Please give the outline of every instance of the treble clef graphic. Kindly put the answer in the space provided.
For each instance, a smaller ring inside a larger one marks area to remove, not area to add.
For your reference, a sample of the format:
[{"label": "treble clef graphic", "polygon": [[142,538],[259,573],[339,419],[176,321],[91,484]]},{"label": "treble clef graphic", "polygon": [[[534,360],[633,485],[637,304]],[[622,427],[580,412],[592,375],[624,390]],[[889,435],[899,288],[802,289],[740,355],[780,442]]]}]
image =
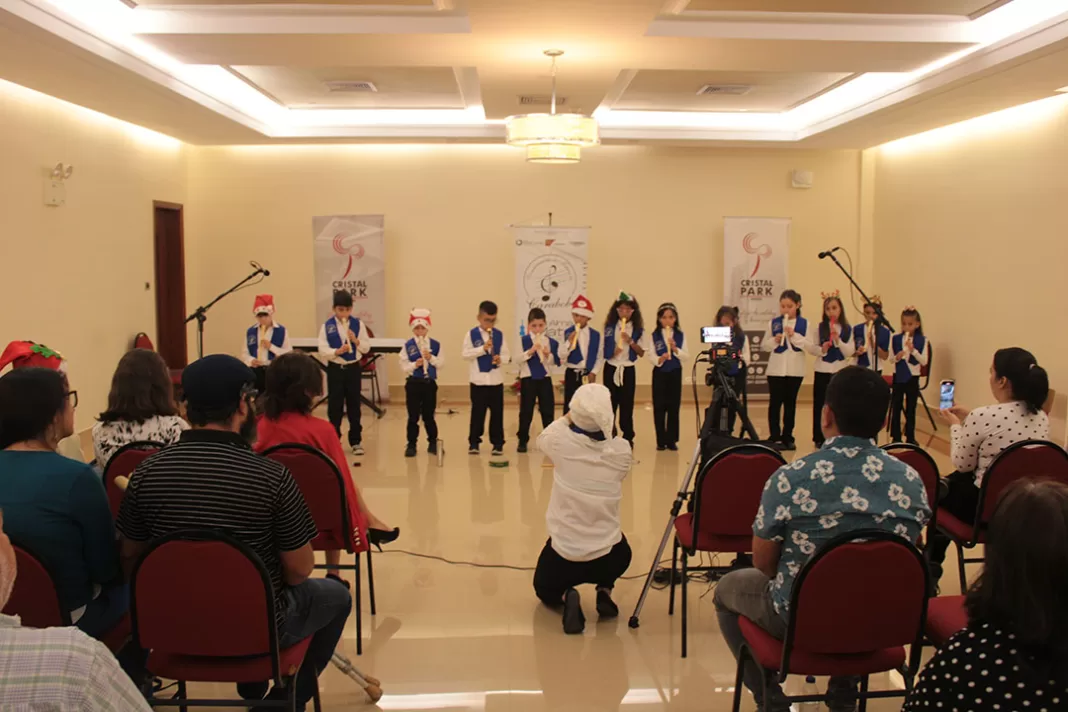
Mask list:
[{"label": "treble clef graphic", "polygon": [[540,280],[540,287],[543,294],[541,299],[544,303],[550,301],[552,292],[556,290],[559,286],[559,282],[554,278],[557,271],[557,264],[552,264],[547,274]]}]

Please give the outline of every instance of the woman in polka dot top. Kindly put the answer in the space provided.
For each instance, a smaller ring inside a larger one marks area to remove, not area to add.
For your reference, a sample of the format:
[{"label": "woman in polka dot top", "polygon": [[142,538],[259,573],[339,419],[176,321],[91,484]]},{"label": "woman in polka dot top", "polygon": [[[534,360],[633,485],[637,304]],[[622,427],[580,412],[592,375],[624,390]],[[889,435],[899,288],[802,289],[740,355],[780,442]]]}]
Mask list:
[{"label": "woman in polka dot top", "polygon": [[1021,481],[1012,486],[1004,493],[990,525],[984,572],[966,596],[969,625],[951,638],[927,664],[903,709],[909,711],[970,712],[976,710],[1002,710],[1006,712],[1054,712],[1068,709],[1068,592],[1068,486],[1059,483]]}]

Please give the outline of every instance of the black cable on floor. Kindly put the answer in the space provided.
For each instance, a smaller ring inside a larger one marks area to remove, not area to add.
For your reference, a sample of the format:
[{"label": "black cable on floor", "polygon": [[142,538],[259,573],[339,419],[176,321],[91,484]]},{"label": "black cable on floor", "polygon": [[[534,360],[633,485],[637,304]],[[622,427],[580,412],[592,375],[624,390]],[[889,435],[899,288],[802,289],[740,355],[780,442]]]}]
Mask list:
[{"label": "black cable on floor", "polygon": [[[458,560],[453,560],[440,556],[432,555],[392,548],[379,553],[390,554],[401,554],[423,559],[439,561],[448,564],[490,569],[501,569],[528,572],[533,572],[535,567],[524,567],[505,564],[490,564]],[[620,580],[632,580],[645,578],[648,574],[638,574],[640,575],[625,576],[620,578]],[[661,560],[661,565],[665,562]]]}]

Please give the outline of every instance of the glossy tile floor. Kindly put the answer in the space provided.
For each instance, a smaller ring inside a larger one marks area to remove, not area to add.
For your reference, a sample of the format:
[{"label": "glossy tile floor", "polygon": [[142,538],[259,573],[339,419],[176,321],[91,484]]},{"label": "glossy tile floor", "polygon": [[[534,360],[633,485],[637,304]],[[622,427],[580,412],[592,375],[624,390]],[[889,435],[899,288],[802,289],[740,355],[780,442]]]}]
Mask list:
[{"label": "glossy tile floor", "polygon": [[[615,590],[622,616],[616,620],[597,623],[592,588],[582,591],[588,624],[584,636],[564,636],[559,615],[539,605],[532,592],[532,572],[454,565],[404,554],[400,550],[468,562],[533,567],[546,538],[544,515],[552,485],[552,471],[539,453],[515,454],[516,407],[505,410],[508,468],[489,468],[488,444],[479,458],[466,454],[467,404],[439,407],[438,423],[447,451],[442,468],[426,452],[422,441],[418,458],[404,459],[405,418],[403,403],[393,403],[380,421],[364,411],[364,443],[367,453],[353,473],[373,510],[389,524],[401,527],[401,539],[374,558],[378,615],[370,618],[364,589],[364,655],[356,657],[354,618],[350,618],[342,650],[360,668],[382,680],[385,695],[376,707],[384,710],[515,711],[618,710],[730,710],[735,664],[720,636],[708,585],[690,584],[690,657],[680,658],[680,616],[667,616],[668,591],[650,591],[636,631],[627,625],[660,540],[695,441],[694,407],[683,409],[683,452],[656,452],[650,405],[638,404],[635,415],[637,463],[624,488],[623,527],[635,554],[628,576]],[[319,680],[325,710],[374,709],[355,683],[332,667]],[[190,685],[190,692],[231,696],[233,687]],[[798,411],[799,432],[807,432],[811,410],[802,404]],[[900,701],[873,701],[869,710],[898,710]],[[759,430],[766,426],[766,410],[756,406],[752,415]],[[873,689],[903,686],[886,676],[872,682]],[[957,593],[954,576],[943,578],[944,594]],[[742,710],[755,709],[751,696],[745,693]],[[787,687],[798,691],[803,680],[790,679]],[[945,455],[934,453],[941,467],[947,467]],[[801,455],[811,450],[811,444],[802,444]]]}]

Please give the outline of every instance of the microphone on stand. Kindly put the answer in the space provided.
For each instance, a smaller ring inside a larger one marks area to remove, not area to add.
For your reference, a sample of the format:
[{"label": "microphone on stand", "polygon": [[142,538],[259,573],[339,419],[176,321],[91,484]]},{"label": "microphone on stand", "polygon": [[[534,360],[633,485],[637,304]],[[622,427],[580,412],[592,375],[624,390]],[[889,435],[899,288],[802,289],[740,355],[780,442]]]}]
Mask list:
[{"label": "microphone on stand", "polygon": [[842,249],[842,247],[838,246],[840,247],[835,247],[830,250],[821,252],[817,255],[819,259],[823,259]]},{"label": "microphone on stand", "polygon": [[270,276],[270,271],[262,267],[258,262],[254,261],[250,261],[250,265],[259,273],[263,274],[265,276]]}]

